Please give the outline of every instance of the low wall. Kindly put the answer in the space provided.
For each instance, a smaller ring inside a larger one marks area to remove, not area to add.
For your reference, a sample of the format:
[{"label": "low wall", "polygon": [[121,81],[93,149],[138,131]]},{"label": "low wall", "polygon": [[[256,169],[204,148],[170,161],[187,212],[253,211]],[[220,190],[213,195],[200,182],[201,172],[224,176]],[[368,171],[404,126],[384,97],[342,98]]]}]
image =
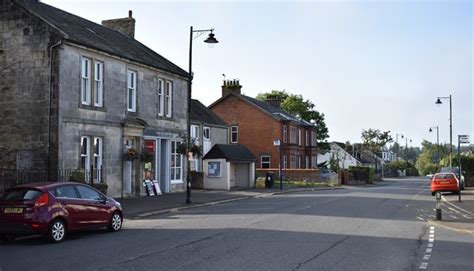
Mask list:
[{"label": "low wall", "polygon": [[[290,181],[298,181],[315,182],[319,182],[320,180],[320,174],[319,169],[283,169],[282,172],[283,177],[282,175],[283,180]],[[267,172],[273,172],[274,174],[274,181],[278,180],[278,170],[279,169],[275,168],[274,169],[270,168],[271,169],[256,169],[256,170],[258,177],[265,177]]]}]

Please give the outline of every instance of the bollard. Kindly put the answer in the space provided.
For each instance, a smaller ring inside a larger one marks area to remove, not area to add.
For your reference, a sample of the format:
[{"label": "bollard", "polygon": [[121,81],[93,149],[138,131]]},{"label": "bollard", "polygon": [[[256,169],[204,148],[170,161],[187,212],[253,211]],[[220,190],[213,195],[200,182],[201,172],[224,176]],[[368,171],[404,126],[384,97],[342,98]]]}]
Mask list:
[{"label": "bollard", "polygon": [[441,194],[440,192],[436,192],[436,201],[437,199],[436,208],[436,219],[438,220],[442,220],[441,202]]}]

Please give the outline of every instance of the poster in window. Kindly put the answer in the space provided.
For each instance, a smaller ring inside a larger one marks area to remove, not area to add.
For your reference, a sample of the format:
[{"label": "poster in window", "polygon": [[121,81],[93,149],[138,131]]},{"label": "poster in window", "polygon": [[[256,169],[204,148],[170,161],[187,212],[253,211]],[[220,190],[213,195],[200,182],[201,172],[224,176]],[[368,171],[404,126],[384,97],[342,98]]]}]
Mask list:
[{"label": "poster in window", "polygon": [[220,177],[221,175],[221,162],[209,162],[208,165],[208,176],[211,177]]}]

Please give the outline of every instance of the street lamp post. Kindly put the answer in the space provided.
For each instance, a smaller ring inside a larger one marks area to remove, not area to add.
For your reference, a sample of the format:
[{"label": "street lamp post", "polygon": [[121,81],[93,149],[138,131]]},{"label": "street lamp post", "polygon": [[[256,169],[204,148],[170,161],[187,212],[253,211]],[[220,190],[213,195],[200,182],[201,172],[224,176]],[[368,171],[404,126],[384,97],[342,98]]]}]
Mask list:
[{"label": "street lamp post", "polygon": [[449,155],[450,167],[452,167],[452,152],[453,148],[452,139],[452,95],[449,95],[449,97],[437,97],[435,104],[439,105],[443,104],[442,103],[441,99],[449,99],[450,115],[450,119],[449,117],[450,123],[450,153]]},{"label": "street lamp post", "polygon": [[[209,44],[214,44],[219,42],[215,38],[213,33],[214,29],[200,30],[193,30],[193,25],[190,28],[190,35],[189,58],[189,63],[188,86],[188,93],[187,124],[187,145],[188,155],[190,151],[192,146],[191,141],[191,122],[190,118],[191,112],[191,107],[192,85],[193,76],[192,69],[192,49],[193,39],[198,37],[207,32],[210,32],[208,38],[203,41]],[[186,180],[186,204],[192,204],[191,195],[191,184],[190,163],[189,154],[187,159]],[[193,37],[194,33],[197,33],[196,37]]]},{"label": "street lamp post", "polygon": [[433,132],[432,128],[433,129],[436,128],[437,138],[437,160],[438,166],[440,161],[439,146],[439,127],[437,126],[433,127],[431,127],[429,128],[429,132]]}]

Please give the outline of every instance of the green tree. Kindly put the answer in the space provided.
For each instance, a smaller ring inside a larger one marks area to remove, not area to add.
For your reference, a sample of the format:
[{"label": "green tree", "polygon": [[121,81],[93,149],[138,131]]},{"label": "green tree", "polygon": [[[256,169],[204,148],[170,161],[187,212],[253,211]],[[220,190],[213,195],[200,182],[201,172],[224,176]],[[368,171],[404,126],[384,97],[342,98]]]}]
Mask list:
[{"label": "green tree", "polygon": [[340,168],[339,163],[340,161],[338,156],[334,154],[333,154],[330,159],[329,161],[329,165],[332,170],[336,172],[338,172]]},{"label": "green tree", "polygon": [[[421,144],[422,146],[421,153],[418,157],[415,166],[422,175],[431,174],[436,173],[440,168],[440,164],[442,167],[445,163],[449,166],[449,147],[446,145],[441,145],[439,146],[428,141],[424,140]],[[441,160],[438,165],[439,157],[446,157]]]},{"label": "green tree", "polygon": [[388,143],[393,141],[392,137],[390,135],[390,131],[384,131],[384,132],[377,129],[371,129],[371,128],[367,130],[362,130],[362,135],[361,137],[363,141],[364,146],[372,152],[375,160],[375,169],[377,172],[377,161],[376,154],[380,152],[381,152],[382,147],[383,147]]},{"label": "green tree", "polygon": [[259,93],[256,98],[264,101],[268,99],[279,99],[281,102],[281,108],[290,114],[294,115],[298,115],[304,120],[309,121],[314,120],[318,128],[317,139],[319,141],[325,141],[329,136],[329,132],[325,122],[325,117],[323,113],[321,113],[314,109],[315,105],[309,100],[304,100],[303,95],[298,95],[287,93],[284,89],[283,91],[277,90],[272,90],[271,92],[263,93]]},{"label": "green tree", "polygon": [[362,135],[361,137],[363,141],[363,143],[369,150],[375,154],[380,152],[382,148],[383,147],[388,143],[392,142],[393,140],[391,136],[390,135],[390,131],[387,131],[383,132],[377,129],[370,129],[366,130],[362,130]]}]

